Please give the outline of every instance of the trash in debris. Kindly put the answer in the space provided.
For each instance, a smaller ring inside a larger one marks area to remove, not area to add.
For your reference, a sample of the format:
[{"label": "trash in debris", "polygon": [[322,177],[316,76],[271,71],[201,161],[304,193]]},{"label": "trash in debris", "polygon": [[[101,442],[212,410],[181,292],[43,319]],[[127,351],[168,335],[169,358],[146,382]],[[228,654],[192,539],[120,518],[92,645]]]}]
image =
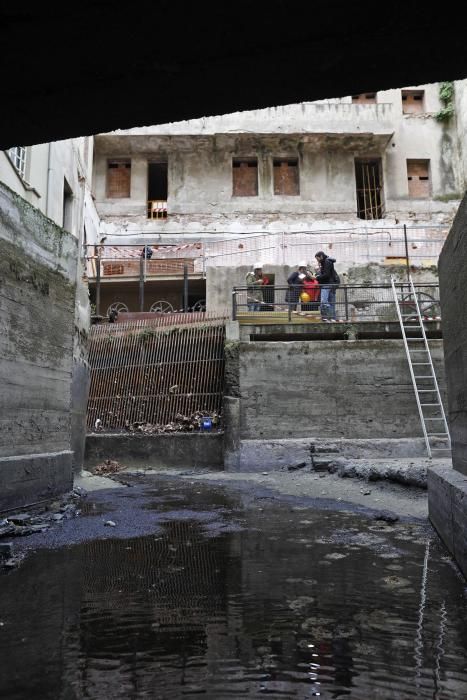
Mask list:
[{"label": "trash in debris", "polygon": [[[209,412],[197,411],[188,416],[177,414],[174,421],[163,424],[158,423],[154,424],[142,421],[133,423],[126,426],[130,432],[137,432],[145,434],[152,434],[178,432],[190,432],[204,430],[209,430],[218,428],[220,424],[220,415],[216,412]],[[210,427],[207,427],[210,422]]]},{"label": "trash in debris", "polygon": [[116,523],[114,521],[110,520],[104,522],[104,526],[115,527],[116,527]]},{"label": "trash in debris", "polygon": [[394,523],[398,521],[399,520],[399,516],[389,512],[382,512],[374,515],[374,519],[377,520],[383,521],[389,523]]},{"label": "trash in debris", "polygon": [[106,459],[103,463],[97,466],[94,470],[94,474],[101,475],[106,474],[110,474],[115,473],[124,468],[118,461],[114,460]]},{"label": "trash in debris", "polygon": [[102,421],[100,418],[97,418],[95,422],[95,426],[94,427],[96,432],[102,431],[103,430]]}]

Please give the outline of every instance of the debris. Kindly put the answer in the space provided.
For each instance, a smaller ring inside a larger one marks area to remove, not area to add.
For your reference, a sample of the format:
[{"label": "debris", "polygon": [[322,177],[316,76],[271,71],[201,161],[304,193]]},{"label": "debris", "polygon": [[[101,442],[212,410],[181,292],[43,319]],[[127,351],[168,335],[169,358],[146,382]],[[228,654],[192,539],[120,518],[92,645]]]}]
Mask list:
[{"label": "debris", "polygon": [[105,526],[113,527],[116,527],[116,523],[114,521],[110,520],[106,521],[104,523]]},{"label": "debris", "polygon": [[102,424],[102,420],[99,418],[97,418],[95,422],[95,426],[94,427],[96,432],[102,431],[103,429]]},{"label": "debris", "polygon": [[11,542],[4,542],[0,543],[0,559],[4,559],[11,558],[13,551],[13,543]]},{"label": "debris", "polygon": [[383,521],[389,523],[394,523],[398,521],[399,520],[399,516],[389,512],[382,512],[374,515],[374,519],[377,520]]},{"label": "debris", "polygon": [[265,472],[267,471],[263,472],[262,471],[262,475],[269,475],[269,472]]},{"label": "debris", "polygon": [[[135,422],[131,424],[127,424],[126,427],[130,432],[137,432],[145,434],[152,434],[178,432],[189,432],[202,430],[204,422],[209,419],[211,422],[211,426],[214,430],[220,426],[220,415],[216,412],[198,411],[188,416],[177,414],[175,420],[165,424],[153,424],[145,422]],[[175,391],[177,387],[171,387]]]},{"label": "debris", "polygon": [[301,469],[305,467],[306,466],[306,462],[302,462],[296,465],[291,465],[287,467],[288,471],[293,471]]},{"label": "debris", "polygon": [[124,468],[118,461],[114,460],[106,459],[103,463],[97,466],[94,470],[94,474],[101,475],[106,474],[110,474],[115,473]]},{"label": "debris", "polygon": [[7,517],[7,520],[11,523],[18,525],[22,525],[28,523],[31,519],[31,515],[28,513],[19,513],[21,514],[17,514],[10,516]]},{"label": "debris", "polygon": [[371,494],[371,490],[361,490],[361,493],[364,495],[369,495]]}]

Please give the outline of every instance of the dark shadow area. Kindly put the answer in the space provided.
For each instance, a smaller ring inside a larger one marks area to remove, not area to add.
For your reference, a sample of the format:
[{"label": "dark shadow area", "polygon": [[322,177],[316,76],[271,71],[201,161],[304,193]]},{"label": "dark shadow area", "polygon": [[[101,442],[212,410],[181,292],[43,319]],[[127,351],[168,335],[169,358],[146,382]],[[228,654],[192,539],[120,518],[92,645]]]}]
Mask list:
[{"label": "dark shadow area", "polygon": [[201,9],[198,5],[165,1],[155,3],[139,2],[128,7],[105,1],[98,3],[87,1],[57,9],[48,5],[3,6],[0,18],[0,40],[4,70],[2,76],[2,97],[5,107],[0,116],[1,148],[32,144],[107,131],[243,110],[461,78],[467,75],[464,28],[451,12],[441,12],[437,6],[421,6],[415,2],[394,2],[382,22],[377,22],[374,3],[316,2],[309,5],[296,1],[264,0],[254,3],[238,0],[233,11],[231,5],[219,3]]}]

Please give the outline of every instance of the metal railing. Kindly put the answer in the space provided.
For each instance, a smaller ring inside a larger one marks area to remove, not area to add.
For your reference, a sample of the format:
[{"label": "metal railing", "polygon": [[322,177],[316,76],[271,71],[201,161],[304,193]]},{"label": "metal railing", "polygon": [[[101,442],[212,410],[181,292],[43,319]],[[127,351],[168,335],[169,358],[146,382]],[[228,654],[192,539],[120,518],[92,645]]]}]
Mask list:
[{"label": "metal railing", "polygon": [[158,321],[134,322],[95,326],[91,327],[89,343],[90,388],[87,411],[87,430],[122,430],[131,428],[136,422],[162,426],[199,411],[209,415],[221,413],[224,382],[224,357],[225,321],[217,319],[204,319],[197,323],[168,327],[159,325]]},{"label": "metal railing", "polygon": [[147,215],[149,219],[167,219],[168,213],[167,200],[148,200],[147,207]]},{"label": "metal railing", "polygon": [[[335,290],[335,301],[328,305],[321,304],[320,297],[303,301],[300,294],[304,291],[302,286],[276,286],[268,285],[262,288],[262,299],[257,299],[257,288],[241,287],[234,287],[232,293],[232,320],[252,318],[252,322],[261,323],[261,315],[286,318],[290,321],[295,317],[306,316],[319,318],[324,317],[330,320],[355,322],[364,321],[398,321],[398,316],[391,285],[343,285],[336,287],[332,285],[321,286]],[[439,297],[439,284],[415,284],[421,315],[427,320],[440,320],[441,316]],[[401,304],[407,314],[417,316],[417,309],[408,283],[398,283],[396,287],[401,296]]]}]

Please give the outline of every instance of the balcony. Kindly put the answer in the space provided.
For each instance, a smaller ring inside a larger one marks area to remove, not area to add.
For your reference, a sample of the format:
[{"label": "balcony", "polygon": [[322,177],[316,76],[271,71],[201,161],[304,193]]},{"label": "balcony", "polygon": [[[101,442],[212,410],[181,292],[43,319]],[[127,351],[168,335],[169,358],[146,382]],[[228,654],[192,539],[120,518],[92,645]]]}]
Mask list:
[{"label": "balcony", "polygon": [[86,273],[89,281],[95,281],[99,278],[101,282],[124,281],[136,281],[142,277],[145,281],[161,279],[173,279],[182,278],[186,271],[191,276],[201,276],[203,271],[203,262],[201,244],[195,243],[193,244],[168,246],[146,245],[152,252],[151,257],[144,257],[143,252],[145,245],[131,245],[119,246],[115,245],[91,246],[86,246],[85,256],[86,264]]}]

